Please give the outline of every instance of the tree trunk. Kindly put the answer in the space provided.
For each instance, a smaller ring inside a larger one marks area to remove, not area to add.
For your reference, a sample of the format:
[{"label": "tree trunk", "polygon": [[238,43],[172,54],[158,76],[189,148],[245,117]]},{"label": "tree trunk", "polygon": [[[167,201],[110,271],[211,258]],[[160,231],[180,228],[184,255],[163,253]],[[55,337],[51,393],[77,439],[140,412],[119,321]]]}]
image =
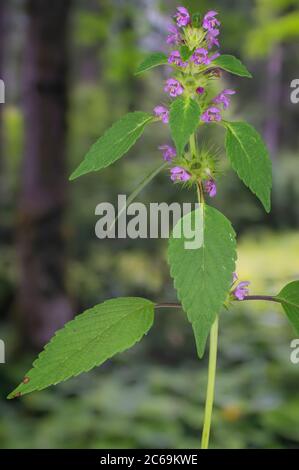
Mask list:
[{"label": "tree trunk", "polygon": [[[4,104],[0,101],[0,207],[4,202],[6,192],[6,188],[4,172],[4,166],[3,143],[3,108]],[[5,85],[4,73],[4,69],[3,65],[4,59],[5,39],[6,35],[5,26],[5,13],[6,1],[0,1],[0,79],[3,80]]]},{"label": "tree trunk", "polygon": [[271,53],[267,66],[266,108],[267,112],[267,118],[266,118],[264,135],[272,156],[273,160],[275,160],[279,149],[281,130],[281,120],[280,109],[282,93],[282,80],[283,58],[283,49],[281,45],[277,45]]},{"label": "tree trunk", "polygon": [[72,317],[72,309],[66,294],[65,283],[65,243],[63,219],[66,202],[67,179],[66,174],[66,140],[67,84],[67,42],[68,20],[71,4],[70,0],[27,0],[28,24],[25,51],[24,92],[25,136],[25,151],[22,174],[21,195],[19,214],[19,234],[18,238],[21,269],[19,300],[19,310],[26,343],[35,347],[40,347],[49,340],[56,330]]}]

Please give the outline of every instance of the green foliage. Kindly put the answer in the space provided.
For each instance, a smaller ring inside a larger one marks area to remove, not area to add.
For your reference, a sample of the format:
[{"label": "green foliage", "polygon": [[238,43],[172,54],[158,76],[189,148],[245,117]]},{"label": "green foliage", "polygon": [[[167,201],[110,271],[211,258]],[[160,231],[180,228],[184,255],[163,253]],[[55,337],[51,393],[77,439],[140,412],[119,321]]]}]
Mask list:
[{"label": "green foliage", "polygon": [[272,16],[276,14],[278,14],[286,10],[286,9],[298,6],[298,0],[256,0],[255,10],[257,14],[258,17]]},{"label": "green foliage", "polygon": [[271,163],[267,149],[261,137],[255,129],[250,125],[244,122],[224,122],[227,129],[226,142],[226,151],[233,168],[241,179],[261,201],[266,211],[270,213],[271,202],[272,174]]},{"label": "green foliage", "polygon": [[101,41],[106,40],[109,30],[109,23],[107,20],[108,10],[104,12],[107,14],[103,16],[103,12],[87,12],[83,11],[79,12],[75,20],[76,31],[76,35],[75,39],[80,45],[89,46],[93,46]]},{"label": "green foliage", "polygon": [[166,54],[159,52],[150,55],[145,58],[139,66],[135,74],[138,75],[142,73],[160,65],[164,65],[167,64],[167,58]]},{"label": "green foliage", "polygon": [[[82,161],[82,157],[91,143],[95,141],[106,129],[112,119],[108,96],[105,89],[97,83],[85,83],[73,88],[70,102],[69,125],[69,145],[70,165],[74,165]],[[108,113],[110,120],[108,122]]]},{"label": "green foliage", "polygon": [[247,46],[249,54],[253,56],[265,56],[275,44],[285,41],[295,40],[299,34],[299,12],[293,12],[284,17],[273,20],[268,24],[254,30],[248,34]]},{"label": "green foliage", "polygon": [[14,398],[58,383],[100,365],[117,353],[124,351],[132,346],[146,334],[152,325],[154,314],[154,304],[147,300],[139,298],[120,298],[109,300],[90,309],[66,324],[63,329],[59,330],[33,364],[33,368],[29,371],[21,384],[7,398]]},{"label": "green foliage", "polygon": [[294,281],[289,284],[283,288],[276,298],[280,301],[285,312],[296,333],[299,334],[299,281]]},{"label": "green foliage", "polygon": [[[177,238],[172,237],[169,242],[168,258],[175,287],[183,307],[193,327],[199,357],[203,356],[207,337],[211,327],[227,298],[232,282],[232,274],[235,268],[236,254],[236,246],[235,233],[229,221],[217,210],[209,206],[204,206],[204,236],[202,248],[197,249],[186,249],[185,244],[186,240],[184,236]],[[194,226],[195,212],[192,212],[179,221],[178,224],[191,222]]]},{"label": "green foliage", "polygon": [[[38,393],[26,395],[21,400],[5,401],[4,395],[28,368],[31,358],[11,357],[7,367],[0,367],[2,394],[0,401],[0,448],[138,448],[198,448],[198,436],[203,417],[206,379],[206,359],[199,364],[194,354],[191,332],[182,311],[161,311],[150,334],[128,353],[117,355],[104,366]],[[290,342],[294,336],[281,314],[281,305],[267,302],[239,302],[221,316],[219,367],[217,373],[217,391],[213,419],[213,448],[299,448],[299,432],[296,420],[299,412],[298,381],[298,367],[289,362]],[[253,279],[252,291],[270,294],[296,273],[296,258],[285,255],[299,250],[299,238],[296,231],[279,233],[268,230],[257,236],[253,230],[240,238],[238,271],[243,279]],[[115,283],[115,276],[106,276],[110,269],[116,274],[119,269],[118,257],[103,250],[110,264],[92,252],[90,262],[80,262],[81,276],[73,290],[81,300],[90,301],[96,290],[103,289],[102,278],[108,278],[110,283]],[[148,253],[149,262],[157,266],[158,273],[153,273],[149,264],[143,265],[144,251],[129,250],[136,260],[129,268],[130,274],[136,279],[125,287],[132,293],[141,277],[144,286],[156,279],[163,264],[159,261],[163,243],[157,240],[154,244],[160,246],[159,253]],[[89,293],[84,295],[80,289],[86,278],[90,278]],[[160,291],[151,294],[161,296],[166,271],[164,271],[160,283]],[[123,276],[119,281],[119,287],[125,281],[127,261],[123,265]],[[6,338],[7,325],[1,323],[2,338]],[[97,262],[100,269],[94,270],[92,264]],[[13,344],[14,334],[6,343]],[[167,290],[167,297],[171,298],[172,293]],[[137,269],[141,263],[143,272]]]},{"label": "green foliage", "polygon": [[249,32],[245,41],[246,51],[253,57],[266,57],[267,54],[271,53],[271,49],[280,43],[295,41],[299,34],[299,23],[298,0],[257,0],[254,12],[255,19],[254,26]]},{"label": "green foliage", "polygon": [[17,107],[7,104],[3,109],[3,134],[2,141],[6,147],[9,158],[7,159],[7,163],[11,169],[18,173],[19,173],[19,164],[21,157],[24,140],[24,122],[23,117],[20,111]]},{"label": "green foliage", "polygon": [[[130,12],[126,10],[126,5],[119,5],[118,18],[114,18],[114,23],[109,24],[110,33],[107,42],[107,46],[102,57],[103,62],[103,66],[101,70],[103,74],[102,80],[107,83],[111,93],[110,100],[110,107],[112,104],[116,109],[120,110],[120,99],[124,98],[127,104],[132,106],[132,100],[136,94],[135,79],[133,75],[140,60],[140,51],[138,47],[138,38],[137,33],[132,26],[132,17]],[[123,25],[119,30],[118,26],[120,23]]]},{"label": "green foliage", "polygon": [[120,158],[134,145],[136,141],[142,134],[146,125],[153,121],[153,116],[147,113],[141,112],[134,112],[128,114],[115,123],[90,149],[86,155],[83,161],[75,171],[71,175],[70,180],[73,180],[87,173],[100,170],[110,165]]},{"label": "green foliage", "polygon": [[193,51],[188,48],[188,46],[184,45],[183,44],[180,48],[180,55],[182,60],[184,61],[188,61],[192,55]]},{"label": "green foliage", "polygon": [[180,156],[183,152],[185,147],[190,137],[195,131],[199,124],[200,108],[196,101],[189,97],[182,97],[175,100],[172,104],[170,110],[170,116],[169,123],[172,137],[176,145],[177,151]]},{"label": "green foliage", "polygon": [[235,57],[231,55],[221,55],[213,61],[213,65],[233,74],[236,75],[243,77],[252,78],[251,74],[247,69],[241,62],[240,60]]}]

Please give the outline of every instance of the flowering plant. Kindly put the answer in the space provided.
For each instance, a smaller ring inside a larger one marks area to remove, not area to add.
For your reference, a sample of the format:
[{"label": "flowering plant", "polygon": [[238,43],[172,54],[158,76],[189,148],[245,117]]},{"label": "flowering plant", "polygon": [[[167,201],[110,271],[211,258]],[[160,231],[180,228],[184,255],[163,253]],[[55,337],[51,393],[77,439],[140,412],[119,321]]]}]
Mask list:
[{"label": "flowering plant", "polygon": [[19,386],[10,394],[9,398],[19,397],[30,392],[43,389],[98,366],[118,352],[126,350],[138,341],[149,331],[154,319],[154,312],[163,308],[182,308],[192,325],[199,357],[203,357],[207,339],[210,334],[208,383],[202,443],[202,448],[208,448],[213,403],[216,365],[218,333],[218,316],[223,307],[229,308],[233,302],[259,300],[279,302],[295,330],[299,334],[299,281],[291,282],[275,297],[249,295],[249,281],[239,281],[235,272],[236,252],[236,236],[231,224],[225,216],[206,203],[206,196],[216,198],[219,172],[218,151],[214,151],[203,146],[200,132],[207,126],[215,124],[224,128],[226,132],[225,144],[227,156],[233,168],[243,182],[257,197],[269,213],[272,182],[271,164],[267,149],[260,135],[252,126],[244,122],[230,122],[225,119],[223,113],[229,106],[235,90],[225,89],[215,96],[211,96],[211,84],[225,72],[248,78],[252,77],[246,68],[236,57],[220,54],[220,23],[217,12],[210,11],[202,18],[197,14],[192,16],[186,8],[178,7],[165,42],[173,48],[168,55],[159,52],[149,55],[136,70],[140,74],[159,65],[168,65],[172,74],[166,81],[164,89],[170,98],[170,105],[158,104],[151,113],[139,112],[129,113],[112,126],[89,150],[83,161],[70,177],[71,181],[89,172],[101,170],[110,165],[123,156],[141,136],[146,126],[155,123],[169,126],[173,143],[161,143],[163,163],[143,181],[140,187],[134,192],[134,196],[161,171],[168,168],[172,182],[195,188],[200,207],[185,216],[179,223],[186,219],[193,221],[198,211],[202,212],[204,241],[198,249],[186,250],[184,235],[177,239],[173,236],[169,239],[168,258],[180,304],[157,303],[143,298],[121,298],[109,300],[86,311],[67,324],[52,339],[37,359]]}]

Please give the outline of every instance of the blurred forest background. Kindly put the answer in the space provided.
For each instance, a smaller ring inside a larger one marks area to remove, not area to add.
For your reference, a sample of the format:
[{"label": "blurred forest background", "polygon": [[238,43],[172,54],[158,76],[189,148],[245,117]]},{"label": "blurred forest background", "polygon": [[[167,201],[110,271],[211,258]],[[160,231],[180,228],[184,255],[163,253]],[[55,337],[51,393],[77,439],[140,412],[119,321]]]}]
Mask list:
[{"label": "blurred forest background", "polygon": [[[108,298],[129,295],[167,301],[176,300],[167,268],[165,240],[119,240],[99,241],[94,234],[96,204],[105,201],[115,202],[118,194],[128,194],[162,158],[157,147],[170,139],[164,126],[157,126],[155,134],[150,129],[126,158],[99,174],[91,174],[70,184],[66,178],[82,159],[88,148],[111,123],[130,110],[150,110],[164,99],[163,88],[165,69],[156,70],[141,78],[134,77],[136,66],[146,53],[164,49],[168,23],[178,3],[173,0],[0,0],[0,76],[6,83],[6,103],[0,105],[0,313],[0,337],[6,344],[6,364],[0,364],[0,448],[195,448],[199,446],[206,380],[206,360],[197,360],[191,328],[182,312],[169,310],[157,313],[153,330],[140,344],[96,370],[48,390],[8,402],[5,398],[28,369],[37,353],[56,330],[77,313]],[[233,119],[247,119],[262,132],[271,150],[274,169],[273,211],[267,216],[258,202],[227,167],[223,156],[225,177],[221,179],[216,204],[232,221],[239,235],[239,276],[252,281],[251,293],[276,294],[287,281],[299,278],[299,193],[298,136],[299,106],[290,102],[290,82],[299,77],[299,0],[193,0],[182,4],[203,13],[212,8],[219,11],[222,24],[221,51],[239,56],[254,74],[253,81],[224,75],[223,86],[234,87],[238,92],[229,113]],[[222,313],[218,372],[212,446],[224,448],[299,448],[299,368],[290,362],[290,343],[294,336],[278,306],[247,303]],[[159,176],[138,198],[144,201],[194,201],[194,195],[172,185],[166,172]],[[210,139],[223,149],[223,137],[210,131]]]}]

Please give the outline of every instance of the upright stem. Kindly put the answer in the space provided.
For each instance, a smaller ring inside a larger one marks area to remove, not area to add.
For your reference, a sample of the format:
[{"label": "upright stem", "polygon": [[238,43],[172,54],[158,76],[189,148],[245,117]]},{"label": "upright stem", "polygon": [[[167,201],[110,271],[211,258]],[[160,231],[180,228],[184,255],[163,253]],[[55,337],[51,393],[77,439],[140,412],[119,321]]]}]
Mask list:
[{"label": "upright stem", "polygon": [[[236,303],[240,303],[246,301],[265,301],[272,302],[281,303],[281,299],[271,296],[257,295],[254,295],[250,296],[246,296],[242,301],[240,300],[234,299],[236,300],[230,299]],[[177,303],[160,303],[156,304],[155,308],[159,309],[160,308],[182,308],[181,304]]]},{"label": "upright stem", "polygon": [[204,449],[208,449],[211,425],[212,414],[214,398],[215,386],[215,381],[217,361],[218,335],[218,316],[211,328],[210,337],[209,364],[208,369],[208,379],[206,399],[204,418],[204,422],[202,435],[201,448]]},{"label": "upright stem", "polygon": [[[218,317],[217,317],[211,329],[210,336],[209,362],[208,369],[208,379],[204,419],[201,447],[203,449],[208,449],[211,425],[214,398],[215,388],[215,383],[217,360],[218,336]],[[275,297],[257,295],[255,296],[246,296],[243,301],[265,301],[281,303],[281,300]],[[159,303],[154,307],[158,309],[163,308],[181,308],[181,304],[175,303]]]},{"label": "upright stem", "polygon": [[[202,436],[201,449],[208,449],[211,425],[213,407],[214,397],[215,383],[216,371],[217,359],[218,337],[218,316],[211,328],[210,337],[209,364],[208,369],[208,379],[206,399],[205,409],[204,416],[204,422]],[[199,180],[197,183],[197,188],[198,200],[199,204],[203,207],[204,203],[204,195],[201,181]],[[196,156],[197,154],[196,138],[194,133],[190,138],[190,149],[192,156]]]},{"label": "upright stem", "polygon": [[192,156],[195,156],[197,154],[196,139],[194,132],[190,137],[189,143],[190,149]]},{"label": "upright stem", "polygon": [[[190,137],[189,144],[190,150],[192,157],[195,156],[197,156],[197,149],[196,136],[194,132]],[[198,200],[199,204],[204,203],[204,195],[201,181],[198,181],[197,184],[197,190]]]}]

